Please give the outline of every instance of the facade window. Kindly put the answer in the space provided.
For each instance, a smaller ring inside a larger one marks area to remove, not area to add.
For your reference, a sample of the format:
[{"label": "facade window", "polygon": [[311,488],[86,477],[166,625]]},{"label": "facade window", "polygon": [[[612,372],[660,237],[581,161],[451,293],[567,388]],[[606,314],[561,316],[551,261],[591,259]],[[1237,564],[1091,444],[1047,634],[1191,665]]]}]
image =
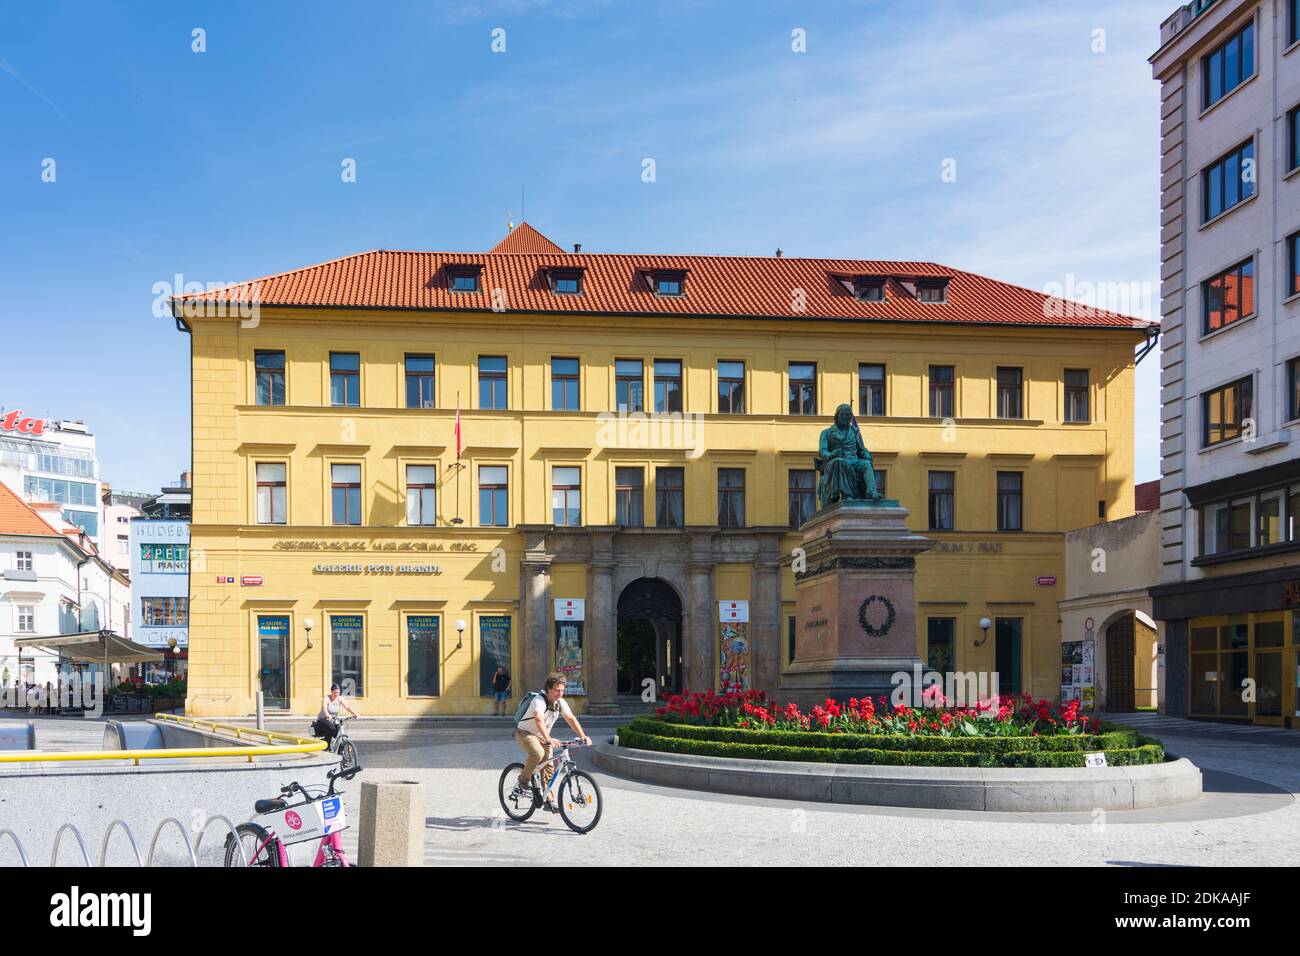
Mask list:
[{"label": "facade window", "polygon": [[283,406],[285,402],[285,353],[281,351],[267,351],[257,350],[255,354],[255,366],[256,388],[255,403],[260,406]]},{"label": "facade window", "polygon": [[1300,357],[1287,361],[1287,387],[1288,391],[1287,404],[1287,421],[1300,419]]},{"label": "facade window", "polygon": [[1300,0],[1287,0],[1287,45],[1295,44],[1300,39]]},{"label": "facade window", "polygon": [[408,355],[405,359],[406,408],[436,408],[435,389],[435,357],[431,355]]},{"label": "facade window", "polygon": [[653,283],[656,294],[662,296],[684,296],[684,284],[685,274],[680,272],[660,272],[653,275]]},{"label": "facade window", "polygon": [[129,555],[129,541],[128,536],[122,535],[117,535],[118,553],[121,556]]},{"label": "facade window", "polygon": [[655,472],[656,526],[675,528],[684,526],[684,468],[657,468]]},{"label": "facade window", "polygon": [[1289,235],[1286,241],[1288,270],[1285,288],[1287,297],[1300,293],[1300,253],[1300,232]]},{"label": "facade window", "polygon": [[551,358],[552,411],[579,411],[580,406],[579,360],[575,358]]},{"label": "facade window", "polygon": [[1256,546],[1261,547],[1280,543],[1285,540],[1283,532],[1283,490],[1279,489],[1258,496],[1256,511]]},{"label": "facade window", "polygon": [[29,572],[33,570],[33,552],[29,551],[16,551],[16,570]]},{"label": "facade window", "polygon": [[285,524],[287,519],[287,465],[283,463],[257,463],[255,467],[256,477],[256,492],[257,524]]},{"label": "facade window", "polygon": [[997,495],[998,531],[1023,531],[1023,474],[1019,472],[997,472]]},{"label": "facade window", "polygon": [[1241,498],[1207,505],[1201,509],[1201,551],[1204,556],[1251,549],[1254,544],[1252,538],[1255,500],[1251,498]]},{"label": "facade window", "polygon": [[141,597],[143,626],[188,626],[188,597]]},{"label": "facade window", "polygon": [[332,406],[359,407],[360,383],[360,353],[330,353],[330,393]]},{"label": "facade window", "polygon": [[436,526],[436,466],[428,465],[406,465],[406,509],[408,526]]},{"label": "facade window", "polygon": [[1220,46],[1202,58],[1203,94],[1203,108],[1209,107],[1254,75],[1254,24],[1252,20]]},{"label": "facade window", "polygon": [[88,535],[92,537],[98,537],[99,517],[97,513],[80,511],[64,507],[61,511],[62,518],[69,523],[78,527]]},{"label": "facade window", "polygon": [[718,361],[718,412],[722,414],[745,414],[745,397],[744,388],[745,366],[742,361]]},{"label": "facade window", "polygon": [[554,467],[552,471],[552,501],[553,523],[560,527],[577,527],[581,525],[581,472],[579,467]]},{"label": "facade window", "polygon": [[479,269],[472,267],[449,267],[447,271],[448,279],[448,287],[452,292],[473,293],[479,291]]},{"label": "facade window", "polygon": [[917,281],[916,288],[916,297],[918,302],[933,303],[945,303],[948,280],[944,279],[922,279]]},{"label": "facade window", "polygon": [[1297,121],[1300,116],[1300,106],[1292,108],[1287,114],[1286,123],[1287,150],[1286,159],[1286,169],[1290,171],[1300,167],[1300,139],[1297,135]]},{"label": "facade window", "polygon": [[487,527],[508,527],[508,470],[506,466],[479,466],[479,491],[480,525]]},{"label": "facade window", "polygon": [[1253,139],[1243,144],[1203,170],[1202,175],[1203,222],[1208,221],[1254,195],[1256,182]]},{"label": "facade window", "polygon": [[487,410],[504,410],[508,408],[507,385],[507,359],[503,356],[480,356],[478,361],[479,367],[479,408]]},{"label": "facade window", "polygon": [[954,618],[928,618],[927,623],[927,661],[929,670],[944,675],[956,672],[955,651],[955,637],[956,623]]},{"label": "facade window", "polygon": [[887,489],[888,481],[888,475],[887,471],[879,469],[874,469],[877,487],[877,491],[885,498],[889,498]]},{"label": "facade window", "polygon": [[812,517],[816,509],[816,471],[809,469],[790,469],[788,481],[788,510],[790,527],[796,529]]},{"label": "facade window", "polygon": [[34,633],[35,629],[35,621],[34,606],[30,605],[17,605],[17,631],[20,633]]},{"label": "facade window", "polygon": [[1249,376],[1202,395],[1202,417],[1203,423],[1202,446],[1206,447],[1241,437],[1246,419],[1251,418],[1253,402],[1253,383]]},{"label": "facade window", "polygon": [[440,684],[440,617],[436,615],[407,615],[407,697],[438,697]]},{"label": "facade window", "polygon": [[616,525],[623,527],[642,527],[644,523],[644,469],[635,467],[618,467],[615,471],[616,509]]},{"label": "facade window", "polygon": [[361,464],[331,464],[331,489],[332,523],[336,525],[361,525]]},{"label": "facade window", "polygon": [[995,666],[997,670],[1000,694],[1015,695],[1020,693],[1022,688],[1022,618],[995,618]]},{"label": "facade window", "polygon": [[63,504],[93,506],[97,504],[94,484],[60,479],[54,479],[30,475],[24,475],[24,494],[31,501]]},{"label": "facade window", "polygon": [[861,301],[875,302],[884,301],[885,297],[885,279],[876,277],[864,277],[854,280],[854,296]]},{"label": "facade window", "polygon": [[1022,368],[998,367],[996,371],[997,385],[997,414],[1000,419],[1023,419],[1023,372]]},{"label": "facade window", "polygon": [[682,397],[682,363],[677,360],[667,360],[655,359],[654,364],[654,412],[659,413],[681,412],[683,408]]},{"label": "facade window", "polygon": [[616,412],[645,412],[644,397],[644,362],[638,359],[617,359],[615,363],[616,393]]},{"label": "facade window", "polygon": [[955,486],[955,473],[948,471],[931,471],[928,475],[928,498],[929,530],[954,530]]},{"label": "facade window", "polygon": [[552,293],[566,295],[579,295],[582,291],[582,272],[575,270],[552,270],[550,274]]},{"label": "facade window", "polygon": [[789,415],[817,415],[817,396],[816,367],[815,363],[792,363],[788,365],[789,388]]},{"label": "facade window", "polygon": [[1066,369],[1064,373],[1064,420],[1068,423],[1086,423],[1090,422],[1089,393],[1089,370]]},{"label": "facade window", "polygon": [[740,528],[745,526],[745,470],[741,468],[719,468],[718,473],[718,525],[725,528]]},{"label": "facade window", "polygon": [[880,417],[886,415],[886,389],[885,366],[881,364],[859,364],[859,415]]},{"label": "facade window", "polygon": [[949,418],[954,416],[955,400],[955,370],[953,366],[944,366],[930,365],[929,370],[929,416],[939,418]]},{"label": "facade window", "polygon": [[364,619],[362,615],[352,614],[331,614],[330,626],[332,649],[332,681],[338,684],[351,696],[363,696],[364,662]]},{"label": "facade window", "polygon": [[1202,283],[1203,315],[1203,333],[1209,333],[1255,313],[1253,259],[1248,259]]}]

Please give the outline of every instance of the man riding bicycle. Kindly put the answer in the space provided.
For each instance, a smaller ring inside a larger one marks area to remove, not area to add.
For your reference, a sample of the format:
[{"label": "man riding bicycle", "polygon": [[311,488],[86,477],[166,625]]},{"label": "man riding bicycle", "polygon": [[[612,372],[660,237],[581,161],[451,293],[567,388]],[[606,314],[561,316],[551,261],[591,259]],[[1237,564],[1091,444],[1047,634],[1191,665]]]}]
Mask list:
[{"label": "man riding bicycle", "polygon": [[[584,745],[590,745],[590,741],[564,698],[566,679],[560,672],[552,672],[545,678],[543,694],[534,696],[525,716],[517,722],[516,741],[525,754],[524,766],[518,782],[520,790],[526,790],[538,765],[542,765],[542,786],[543,792],[549,784],[553,769],[552,763],[553,747],[559,743],[549,734],[557,719],[562,716],[571,729],[580,737]],[[553,809],[548,798],[546,808]]]}]

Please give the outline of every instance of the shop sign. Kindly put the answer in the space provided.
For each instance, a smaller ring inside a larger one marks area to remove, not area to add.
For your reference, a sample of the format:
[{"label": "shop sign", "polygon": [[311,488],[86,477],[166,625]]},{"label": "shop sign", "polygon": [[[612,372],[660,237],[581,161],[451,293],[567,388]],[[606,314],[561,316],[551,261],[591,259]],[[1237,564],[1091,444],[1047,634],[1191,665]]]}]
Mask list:
[{"label": "shop sign", "polygon": [[1042,575],[1036,578],[1036,585],[1042,587],[1054,587],[1057,583],[1057,577],[1055,576]]},{"label": "shop sign", "polygon": [[350,564],[318,564],[313,567],[313,573],[318,574],[393,575],[435,575],[441,573],[441,567],[436,565]]},{"label": "shop sign", "polygon": [[45,432],[46,420],[22,416],[22,411],[16,409],[7,413],[0,421],[0,429],[7,431],[36,436],[40,436]]},{"label": "shop sign", "polygon": [[262,586],[264,582],[262,575],[247,575],[241,577],[241,586]]},{"label": "shop sign", "polygon": [[472,552],[477,550],[478,546],[477,542],[394,541],[372,539],[368,541],[350,540],[283,540],[275,542],[273,550],[306,551],[360,551],[403,552],[407,551],[422,552]]},{"label": "shop sign", "polygon": [[937,553],[987,554],[1002,554],[1003,546],[1002,542],[988,542],[960,541],[958,542],[937,542],[933,550]]}]

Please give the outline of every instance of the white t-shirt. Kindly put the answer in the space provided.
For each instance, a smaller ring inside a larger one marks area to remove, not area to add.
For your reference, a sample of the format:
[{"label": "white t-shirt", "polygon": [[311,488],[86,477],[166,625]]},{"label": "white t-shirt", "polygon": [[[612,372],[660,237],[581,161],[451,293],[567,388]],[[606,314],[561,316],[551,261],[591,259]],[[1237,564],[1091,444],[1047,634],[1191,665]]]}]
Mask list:
[{"label": "white t-shirt", "polygon": [[[568,717],[573,714],[565,698],[559,698],[557,708],[546,707],[545,698],[539,698],[534,701],[529,716],[517,724],[517,729],[539,736],[550,736],[550,731],[560,716]],[[538,722],[540,720],[545,728],[545,735],[541,733]]]}]

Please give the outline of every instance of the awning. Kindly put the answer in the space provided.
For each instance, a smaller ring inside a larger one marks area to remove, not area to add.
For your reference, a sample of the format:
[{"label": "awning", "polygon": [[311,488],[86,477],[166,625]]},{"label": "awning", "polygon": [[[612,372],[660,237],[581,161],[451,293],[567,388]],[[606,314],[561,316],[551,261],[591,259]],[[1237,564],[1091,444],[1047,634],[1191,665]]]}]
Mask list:
[{"label": "awning", "polygon": [[93,663],[135,663],[147,661],[161,661],[166,658],[162,652],[121,637],[110,631],[92,631],[82,633],[39,638],[19,639],[14,642],[19,647],[34,647],[73,661]]}]

